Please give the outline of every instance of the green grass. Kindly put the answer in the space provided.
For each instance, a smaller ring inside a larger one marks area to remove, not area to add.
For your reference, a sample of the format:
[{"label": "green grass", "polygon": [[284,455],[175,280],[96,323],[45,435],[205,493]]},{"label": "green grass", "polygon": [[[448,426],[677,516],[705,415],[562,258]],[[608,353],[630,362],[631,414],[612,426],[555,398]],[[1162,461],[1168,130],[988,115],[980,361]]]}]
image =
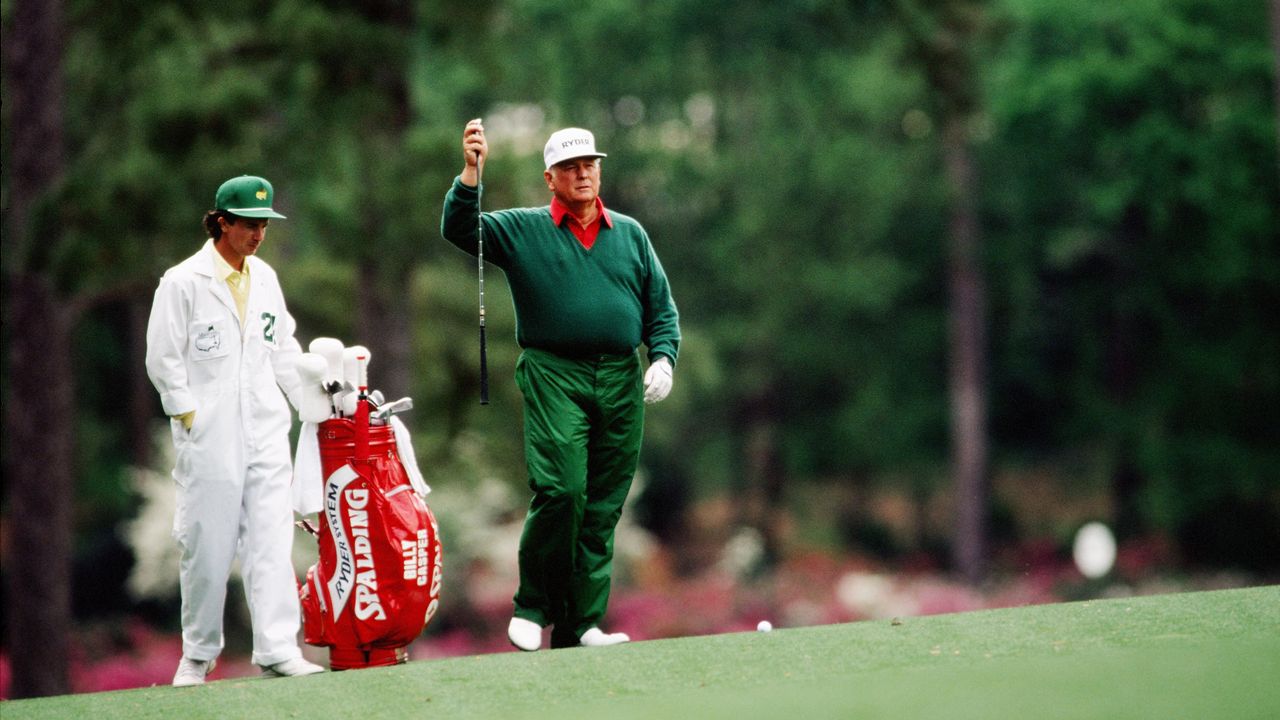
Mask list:
[{"label": "green grass", "polygon": [[642,642],[610,648],[511,653],[408,663],[398,667],[334,673],[288,680],[233,679],[185,690],[166,687],[7,702],[0,707],[4,720],[43,718],[109,720],[211,718],[509,718],[782,718],[789,720],[816,718],[1280,718],[1280,586],[1073,603],[875,622]]}]

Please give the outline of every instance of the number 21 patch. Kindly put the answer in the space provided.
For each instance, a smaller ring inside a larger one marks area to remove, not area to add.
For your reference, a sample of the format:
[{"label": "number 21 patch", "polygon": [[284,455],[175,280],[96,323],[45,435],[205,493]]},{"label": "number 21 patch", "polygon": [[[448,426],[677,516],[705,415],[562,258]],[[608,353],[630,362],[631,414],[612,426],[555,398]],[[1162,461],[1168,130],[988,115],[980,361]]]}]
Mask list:
[{"label": "number 21 patch", "polygon": [[271,343],[275,342],[274,332],[275,330],[276,316],[268,312],[264,312],[260,315],[263,322],[263,337],[265,342]]}]

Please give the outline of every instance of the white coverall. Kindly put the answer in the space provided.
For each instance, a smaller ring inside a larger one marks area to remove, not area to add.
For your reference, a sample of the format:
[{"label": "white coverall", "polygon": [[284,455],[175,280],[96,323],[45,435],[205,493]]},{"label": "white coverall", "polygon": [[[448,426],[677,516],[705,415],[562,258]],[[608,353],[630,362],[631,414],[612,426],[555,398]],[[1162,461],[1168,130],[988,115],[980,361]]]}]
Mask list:
[{"label": "white coverall", "polygon": [[253,663],[264,666],[302,656],[296,640],[301,622],[296,580],[291,561],[293,526],[290,488],[292,472],[289,439],[292,417],[282,389],[291,396],[301,383],[294,367],[301,351],[274,269],[253,255],[245,259],[251,284],[243,329],[227,283],[215,276],[214,245],[210,239],[199,252],[164,273],[156,292],[148,326],[146,368],[169,417],[196,410],[190,432],[175,418],[170,423],[176,454],[177,501],[173,532],[181,548],[180,577],[184,657],[212,661],[223,649],[223,614],[229,573],[237,551],[253,627]]}]

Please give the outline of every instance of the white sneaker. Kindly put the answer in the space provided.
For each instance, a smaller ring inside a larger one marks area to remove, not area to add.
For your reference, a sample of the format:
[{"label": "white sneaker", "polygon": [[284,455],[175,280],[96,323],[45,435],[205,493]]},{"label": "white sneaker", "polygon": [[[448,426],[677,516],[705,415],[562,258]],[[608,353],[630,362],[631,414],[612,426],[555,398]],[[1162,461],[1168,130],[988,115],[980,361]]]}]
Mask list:
[{"label": "white sneaker", "polygon": [[262,667],[262,677],[268,678],[302,676],[324,672],[324,668],[308,661],[301,657],[297,657],[274,664]]},{"label": "white sneaker", "polygon": [[216,660],[210,660],[206,661],[196,660],[183,656],[180,662],[172,682],[173,687],[184,687],[204,684],[207,676],[216,667]]},{"label": "white sneaker", "polygon": [[523,651],[531,652],[539,649],[542,641],[542,627],[531,621],[517,617],[512,617],[508,627],[508,637],[512,645]]},{"label": "white sneaker", "polygon": [[597,627],[592,627],[583,634],[580,639],[580,645],[587,647],[598,647],[614,645],[629,642],[630,638],[627,634],[619,632],[606,634]]}]

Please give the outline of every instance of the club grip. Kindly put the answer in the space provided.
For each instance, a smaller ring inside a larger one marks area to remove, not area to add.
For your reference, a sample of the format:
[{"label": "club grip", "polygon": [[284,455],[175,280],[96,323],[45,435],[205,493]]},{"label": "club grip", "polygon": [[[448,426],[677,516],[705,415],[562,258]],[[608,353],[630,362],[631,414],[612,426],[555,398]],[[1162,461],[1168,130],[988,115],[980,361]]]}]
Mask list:
[{"label": "club grip", "polygon": [[480,375],[479,379],[480,387],[480,404],[485,405],[489,404],[487,358],[487,347],[485,326],[483,324],[479,326],[480,346]]}]

